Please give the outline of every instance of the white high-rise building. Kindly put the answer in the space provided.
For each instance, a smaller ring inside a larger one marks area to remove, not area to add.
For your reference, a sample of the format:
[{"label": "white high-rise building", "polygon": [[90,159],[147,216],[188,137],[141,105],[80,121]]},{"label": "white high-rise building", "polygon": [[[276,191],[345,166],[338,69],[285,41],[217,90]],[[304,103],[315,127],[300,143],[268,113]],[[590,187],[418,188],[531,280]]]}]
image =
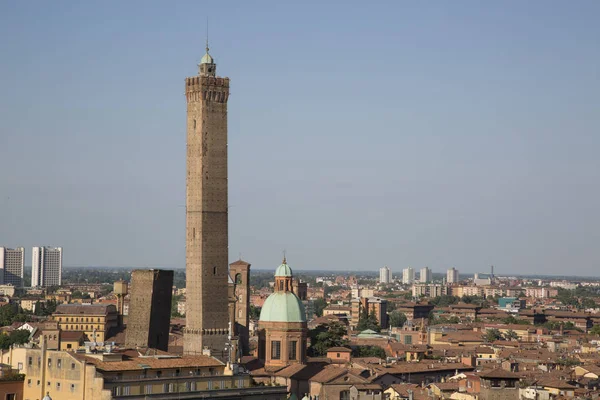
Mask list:
[{"label": "white high-rise building", "polygon": [[60,286],[62,282],[62,248],[44,247],[33,247],[32,258],[32,287],[39,287]]},{"label": "white high-rise building", "polygon": [[413,268],[409,267],[410,268],[403,269],[402,276],[402,283],[405,284],[411,284],[414,282],[415,278],[415,272]]},{"label": "white high-rise building", "polygon": [[16,287],[23,287],[24,251],[23,247],[13,249],[2,247],[0,247],[0,284],[11,284]]},{"label": "white high-rise building", "polygon": [[381,284],[388,284],[392,282],[392,278],[391,271],[387,266],[385,266],[379,269],[380,275],[379,280]]},{"label": "white high-rise building", "polygon": [[420,283],[428,283],[432,281],[432,271],[427,267],[425,267],[420,270],[420,274],[419,279]]},{"label": "white high-rise building", "polygon": [[459,282],[459,271],[453,267],[452,268],[447,270],[447,279],[446,281],[448,284],[457,283]]}]

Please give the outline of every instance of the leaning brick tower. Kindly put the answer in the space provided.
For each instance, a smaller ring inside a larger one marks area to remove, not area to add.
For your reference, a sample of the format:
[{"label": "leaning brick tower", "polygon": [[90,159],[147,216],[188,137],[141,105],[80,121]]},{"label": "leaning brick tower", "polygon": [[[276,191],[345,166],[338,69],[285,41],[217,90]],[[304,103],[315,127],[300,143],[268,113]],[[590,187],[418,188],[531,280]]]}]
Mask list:
[{"label": "leaning brick tower", "polygon": [[184,354],[202,354],[203,350],[209,348],[216,357],[221,355],[227,342],[228,328],[228,210],[227,135],[227,103],[229,95],[229,78],[216,77],[216,65],[209,53],[207,44],[206,52],[198,66],[200,71],[197,76],[186,78],[187,122],[186,235],[186,328],[184,332]]}]

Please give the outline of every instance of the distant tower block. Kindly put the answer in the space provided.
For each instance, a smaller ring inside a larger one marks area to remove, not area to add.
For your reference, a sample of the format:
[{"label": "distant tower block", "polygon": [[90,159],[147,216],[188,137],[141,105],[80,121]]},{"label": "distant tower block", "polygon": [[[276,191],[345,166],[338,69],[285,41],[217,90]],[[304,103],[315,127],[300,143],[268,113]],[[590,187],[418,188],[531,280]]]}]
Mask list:
[{"label": "distant tower block", "polygon": [[128,283],[122,280],[114,281],[113,291],[117,298],[117,311],[120,317],[124,316],[123,315],[124,301],[125,296],[128,294]]},{"label": "distant tower block", "polygon": [[210,349],[214,356],[223,357],[229,331],[228,306],[228,234],[227,103],[229,95],[229,78],[216,77],[216,65],[206,46],[206,53],[200,62],[198,75],[185,79],[185,92],[187,104],[186,249],[186,326],[184,332],[184,354],[203,354],[205,349]]},{"label": "distant tower block", "polygon": [[171,308],[173,278],[174,274],[172,270],[153,270],[136,270],[132,271],[130,302],[126,335],[126,345],[133,347],[147,347],[167,351],[168,349]]}]

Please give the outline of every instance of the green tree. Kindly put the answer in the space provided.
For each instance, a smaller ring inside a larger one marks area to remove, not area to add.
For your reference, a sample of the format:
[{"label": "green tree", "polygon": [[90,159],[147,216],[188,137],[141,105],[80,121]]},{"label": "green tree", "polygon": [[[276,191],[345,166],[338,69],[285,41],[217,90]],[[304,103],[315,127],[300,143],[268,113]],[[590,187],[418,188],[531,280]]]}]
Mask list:
[{"label": "green tree", "polygon": [[444,295],[432,299],[431,298],[430,303],[437,307],[447,307],[450,305],[458,303],[460,300],[460,298],[456,296]]},{"label": "green tree", "polygon": [[494,342],[494,341],[502,339],[502,335],[500,331],[498,329],[492,328],[494,329],[488,329],[485,334],[484,338],[486,342]]},{"label": "green tree", "polygon": [[23,344],[29,342],[30,332],[25,329],[17,329],[8,334],[0,333],[0,349],[8,349],[11,345],[16,344]]},{"label": "green tree", "polygon": [[591,308],[593,309],[598,307],[598,306],[595,300],[591,298],[587,297],[585,297],[580,300],[581,304],[581,307],[586,309]]},{"label": "green tree", "polygon": [[366,309],[362,309],[361,314],[357,328],[360,331],[368,330],[372,330],[376,332],[380,332],[381,328],[379,324],[374,309],[368,315]]},{"label": "green tree", "polygon": [[313,356],[322,356],[326,354],[327,350],[332,347],[338,347],[345,346],[349,343],[345,338],[347,331],[346,326],[336,320],[329,323],[320,325],[308,333],[311,340],[311,346],[309,349],[309,353]]},{"label": "green tree", "polygon": [[393,311],[389,314],[389,323],[391,327],[401,327],[406,323],[407,319],[406,315],[397,310]]},{"label": "green tree", "polygon": [[262,307],[257,307],[252,304],[250,304],[250,306],[249,315],[250,319],[258,320],[260,316],[261,308]]},{"label": "green tree", "polygon": [[517,340],[519,339],[518,334],[514,331],[510,329],[504,333],[504,339],[510,341]]},{"label": "green tree", "polygon": [[28,330],[24,329],[19,329],[12,331],[9,336],[9,338],[11,342],[11,344],[23,344],[28,342],[29,341],[30,333]]},{"label": "green tree", "polygon": [[174,295],[173,297],[172,295],[171,313],[171,317],[176,318],[180,318],[184,316],[178,312],[178,302],[184,297],[181,295]]},{"label": "green tree", "polygon": [[323,314],[323,309],[327,307],[327,303],[325,299],[323,298],[318,298],[314,301],[313,306],[314,304],[315,314],[319,317],[321,317]]},{"label": "green tree", "polygon": [[589,333],[593,335],[600,336],[600,325],[596,324],[590,329]]},{"label": "green tree", "polygon": [[366,346],[356,346],[353,350],[353,357],[376,357],[381,359],[385,359],[386,355],[385,351],[381,347],[368,345]]},{"label": "green tree", "polygon": [[509,316],[503,319],[502,318],[502,323],[505,324],[512,324],[529,325],[530,323],[526,320],[519,319],[513,316],[514,315],[509,315]]}]

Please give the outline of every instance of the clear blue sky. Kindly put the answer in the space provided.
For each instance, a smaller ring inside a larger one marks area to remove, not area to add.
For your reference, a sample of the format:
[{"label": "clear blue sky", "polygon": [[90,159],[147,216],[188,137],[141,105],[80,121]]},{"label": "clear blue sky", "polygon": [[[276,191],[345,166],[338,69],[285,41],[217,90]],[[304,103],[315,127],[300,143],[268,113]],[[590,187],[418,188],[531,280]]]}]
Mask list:
[{"label": "clear blue sky", "polygon": [[276,268],[285,248],[291,266],[300,269],[373,270],[388,264],[396,275],[403,268],[428,266],[438,272],[455,265],[462,272],[485,271],[494,263],[497,273],[598,274],[600,263],[600,42],[600,1],[465,1],[419,2],[244,2],[206,1],[0,2],[0,245],[27,247],[27,262],[33,245],[63,245],[65,265],[184,267],[185,142],[184,77],[194,75],[204,50],[206,16],[210,18],[210,46],[220,74],[233,79],[229,105],[230,227],[230,257],[233,262],[240,254],[257,268]]}]

